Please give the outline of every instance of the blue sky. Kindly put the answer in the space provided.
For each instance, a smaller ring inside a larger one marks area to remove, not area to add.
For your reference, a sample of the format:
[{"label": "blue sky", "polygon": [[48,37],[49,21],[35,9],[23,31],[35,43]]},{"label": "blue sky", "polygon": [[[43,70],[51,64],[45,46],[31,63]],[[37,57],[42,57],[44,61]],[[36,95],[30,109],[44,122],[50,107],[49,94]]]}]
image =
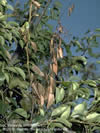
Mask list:
[{"label": "blue sky", "polygon": [[[83,37],[85,32],[89,29],[92,31],[93,31],[97,28],[100,28],[100,0],[58,0],[61,1],[62,5],[63,5],[62,8],[62,12],[64,11],[63,17],[62,17],[61,21],[63,25],[68,31],[70,33],[74,36]],[[76,5],[75,6],[75,8],[70,17],[68,17],[68,7],[71,7],[72,4]],[[99,48],[95,48],[94,52],[99,52],[100,54],[100,46]],[[100,65],[97,65],[98,67],[97,71],[99,71],[100,73]],[[96,60],[92,59],[88,59],[93,62]],[[100,43],[100,39],[98,37],[98,39]],[[69,39],[64,39],[67,40]]]},{"label": "blue sky", "polygon": [[[62,23],[67,30],[71,33],[76,36],[80,36],[80,35],[82,36],[88,29],[93,30],[96,28],[100,27],[100,0],[57,0],[55,1],[60,1],[62,3],[62,7],[61,10],[64,11],[64,14],[62,18]],[[73,4],[75,4],[75,8],[73,12],[69,18],[67,14],[68,8]],[[14,0],[15,2],[19,2],[18,1],[23,4],[23,3],[28,0]]]},{"label": "blue sky", "polygon": [[[77,36],[80,36],[84,34],[88,29],[93,30],[96,28],[100,27],[100,0],[59,0],[62,1],[63,7],[61,8],[66,9],[64,15],[62,19],[62,22],[65,28],[66,27],[73,35]],[[70,7],[73,2],[75,4],[75,8],[71,16],[69,18],[67,15],[67,8],[69,5]]]}]

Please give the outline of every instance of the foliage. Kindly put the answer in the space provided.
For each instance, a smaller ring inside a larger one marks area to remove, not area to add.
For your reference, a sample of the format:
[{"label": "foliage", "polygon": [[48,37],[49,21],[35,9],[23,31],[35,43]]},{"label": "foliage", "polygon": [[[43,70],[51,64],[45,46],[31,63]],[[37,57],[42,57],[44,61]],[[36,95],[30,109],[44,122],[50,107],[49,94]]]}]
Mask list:
[{"label": "foliage", "polygon": [[[90,31],[81,39],[75,37],[67,44],[62,37],[64,33],[63,27],[59,21],[61,4],[57,1],[48,0],[48,2],[44,0],[38,0],[38,2],[33,0],[27,1],[24,5],[24,9],[20,8],[20,4],[18,2],[14,8],[5,0],[1,0],[0,3],[0,125],[2,128],[1,130],[3,133],[4,129],[2,126],[6,125],[6,129],[10,132],[15,132],[20,130],[19,127],[22,126],[21,130],[23,133],[26,126],[29,132],[33,130],[37,133],[41,132],[45,132],[48,130],[52,133],[58,130],[61,132],[93,132],[100,129],[100,86],[99,88],[100,80],[94,71],[95,69],[95,64],[89,64],[89,58],[92,57],[98,59],[100,55],[96,53],[93,53],[93,48],[99,46],[97,39],[100,35],[99,36],[100,29],[98,28],[92,35]],[[53,25],[49,24],[50,19],[51,21],[55,20],[58,24],[57,29],[54,33],[53,29]],[[82,98],[83,102],[77,104],[80,98]],[[88,104],[88,101],[92,99],[92,103]],[[63,50],[65,50],[65,56],[63,56]],[[73,54],[77,54],[79,51],[79,55],[76,56]],[[70,17],[72,9],[70,8]],[[74,53],[72,49],[75,49]],[[99,59],[97,63],[100,63]]]}]

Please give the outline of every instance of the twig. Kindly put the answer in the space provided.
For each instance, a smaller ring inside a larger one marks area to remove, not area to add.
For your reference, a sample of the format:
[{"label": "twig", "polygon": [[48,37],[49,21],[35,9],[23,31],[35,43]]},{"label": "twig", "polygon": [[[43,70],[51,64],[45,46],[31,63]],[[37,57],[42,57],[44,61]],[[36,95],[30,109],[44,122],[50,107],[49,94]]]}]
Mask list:
[{"label": "twig", "polygon": [[41,15],[38,20],[36,25],[35,26],[35,30],[36,30],[43,16],[44,16],[47,9],[52,0],[48,0],[48,1]]}]

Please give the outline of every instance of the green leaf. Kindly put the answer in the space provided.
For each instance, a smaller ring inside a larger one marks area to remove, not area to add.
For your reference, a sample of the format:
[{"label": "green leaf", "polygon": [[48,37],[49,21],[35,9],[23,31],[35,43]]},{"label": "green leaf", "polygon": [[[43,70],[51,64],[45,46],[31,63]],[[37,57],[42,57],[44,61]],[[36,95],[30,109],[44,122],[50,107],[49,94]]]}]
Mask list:
[{"label": "green leaf", "polygon": [[5,40],[1,35],[0,37],[0,44],[3,45],[5,44]]},{"label": "green leaf", "polygon": [[100,61],[98,61],[100,60],[96,61],[96,63],[100,64]]},{"label": "green leaf", "polygon": [[54,4],[55,7],[60,8],[62,7],[62,4],[58,1],[57,0]]},{"label": "green leaf", "polygon": [[92,80],[86,80],[84,83],[89,85],[90,86],[96,87],[96,81]]},{"label": "green leaf", "polygon": [[22,49],[24,47],[24,43],[23,40],[20,40],[19,43]]},{"label": "green leaf", "polygon": [[0,21],[6,21],[6,20],[8,17],[8,15],[3,15],[1,16],[0,17]]},{"label": "green leaf", "polygon": [[97,37],[100,37],[100,34],[96,34],[93,36]]},{"label": "green leaf", "polygon": [[79,88],[79,84],[76,82],[72,82],[72,87],[74,91]]},{"label": "green leaf", "polygon": [[4,73],[5,77],[6,80],[9,85],[9,74],[8,73]]},{"label": "green leaf", "polygon": [[0,82],[3,82],[5,80],[5,76],[1,71],[0,76]]},{"label": "green leaf", "polygon": [[84,113],[86,110],[86,103],[84,102],[75,106],[71,116],[74,117],[76,117],[80,115],[84,115]]},{"label": "green leaf", "polygon": [[19,108],[14,111],[14,112],[25,118],[29,117],[27,115],[27,113],[23,108]]},{"label": "green leaf", "polygon": [[56,116],[61,114],[66,110],[67,106],[63,105],[59,107],[55,109],[54,109],[51,115],[52,116]]},{"label": "green leaf", "polygon": [[69,87],[70,86],[72,82],[70,81],[63,81],[60,83],[66,87]]},{"label": "green leaf", "polygon": [[7,2],[7,0],[1,0],[0,3],[1,4],[4,6],[6,6]]},{"label": "green leaf", "polygon": [[12,33],[10,32],[11,33],[5,32],[4,37],[6,39],[10,42],[12,41]]},{"label": "green leaf", "polygon": [[32,107],[32,99],[28,96],[26,97],[24,97],[20,102],[22,108],[26,111],[30,111]]},{"label": "green leaf", "polygon": [[1,45],[0,48],[2,52],[2,55],[6,61],[6,55],[7,57],[10,61],[11,57],[11,56],[9,52]]},{"label": "green leaf", "polygon": [[62,113],[61,118],[68,119],[70,115],[71,111],[71,107],[69,105],[66,110]]},{"label": "green leaf", "polygon": [[76,56],[72,58],[76,61],[82,61],[85,66],[87,63],[87,59],[83,56]]},{"label": "green leaf", "polygon": [[98,28],[94,31],[99,32],[100,32],[100,28]]},{"label": "green leaf", "polygon": [[6,67],[7,70],[17,74],[20,74],[25,81],[26,76],[24,72],[21,68],[17,67]]},{"label": "green leaf", "polygon": [[21,75],[24,80],[25,80],[26,75],[25,75],[24,71],[20,68],[18,67],[14,67],[17,72]]},{"label": "green leaf", "polygon": [[99,132],[100,128],[99,126],[95,126],[94,128],[93,126],[92,132],[95,131],[97,131],[98,130]]},{"label": "green leaf", "polygon": [[13,21],[9,21],[8,24],[10,24],[12,26],[18,27],[19,25],[17,22]]},{"label": "green leaf", "polygon": [[79,95],[81,90],[82,92],[82,98],[88,99],[90,95],[90,91],[89,88],[81,88],[83,87],[79,88]]},{"label": "green leaf", "polygon": [[74,42],[76,46],[77,45],[79,48],[83,48],[82,47],[79,41],[76,41]]},{"label": "green leaf", "polygon": [[60,88],[56,87],[56,103],[58,103],[63,100],[65,92],[63,88]]},{"label": "green leaf", "polygon": [[59,127],[60,128],[64,128],[64,125],[60,123],[54,122],[53,121],[50,125],[51,128]]},{"label": "green leaf", "polygon": [[40,113],[41,116],[45,116],[45,113],[43,109],[41,108],[39,109]]},{"label": "green leaf", "polygon": [[5,115],[6,111],[7,112],[9,105],[2,101],[0,101],[0,113],[1,115]]},{"label": "green leaf", "polygon": [[71,128],[72,126],[72,124],[68,121],[65,119],[61,118],[57,118],[55,121],[59,122],[65,125],[66,127]]},{"label": "green leaf", "polygon": [[13,11],[15,9],[9,4],[6,5],[7,9],[9,9]]},{"label": "green leaf", "polygon": [[86,121],[93,122],[98,122],[98,119],[100,123],[100,113],[93,112],[95,113],[92,113],[86,116]]},{"label": "green leaf", "polygon": [[17,73],[17,69],[16,71],[15,67],[7,67],[4,69],[8,69],[6,70],[10,71],[14,73]]},{"label": "green leaf", "polygon": [[80,80],[79,76],[72,76],[68,79],[71,81],[76,81]]},{"label": "green leaf", "polygon": [[28,84],[29,86],[28,82],[20,80],[19,78],[14,78],[10,80],[9,87],[10,89],[20,86],[18,87],[24,88],[28,88]]}]

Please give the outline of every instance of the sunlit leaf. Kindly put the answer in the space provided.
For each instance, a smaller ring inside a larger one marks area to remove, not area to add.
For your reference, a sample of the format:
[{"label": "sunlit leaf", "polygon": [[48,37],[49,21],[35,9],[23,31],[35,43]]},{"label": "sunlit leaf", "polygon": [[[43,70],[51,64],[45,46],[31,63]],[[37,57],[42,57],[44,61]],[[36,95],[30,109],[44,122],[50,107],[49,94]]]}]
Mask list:
[{"label": "sunlit leaf", "polygon": [[71,111],[71,107],[69,105],[66,110],[62,113],[61,118],[68,119],[68,118],[70,115]]},{"label": "sunlit leaf", "polygon": [[86,120],[90,122],[94,122],[99,121],[100,123],[100,113],[98,113],[94,112],[94,113],[89,114],[86,116]]},{"label": "sunlit leaf", "polygon": [[43,116],[45,115],[45,113],[43,109],[41,108],[38,110],[40,111],[40,115]]},{"label": "sunlit leaf", "polygon": [[61,106],[57,107],[59,108],[54,109],[51,115],[52,116],[56,116],[62,114],[67,108],[67,106],[63,105]]},{"label": "sunlit leaf", "polygon": [[59,122],[63,124],[67,127],[71,128],[72,124],[68,121],[65,119],[61,118],[57,118],[55,121]]},{"label": "sunlit leaf", "polygon": [[14,111],[14,112],[25,118],[27,118],[27,113],[23,108],[19,108]]},{"label": "sunlit leaf", "polygon": [[64,89],[59,87],[60,88],[56,87],[56,103],[58,103],[62,101],[64,97],[65,93]]},{"label": "sunlit leaf", "polygon": [[25,75],[24,71],[20,68],[18,67],[14,67],[17,72],[21,75],[24,80],[25,80],[26,75]]},{"label": "sunlit leaf", "polygon": [[77,117],[79,115],[84,115],[84,113],[86,110],[86,103],[84,102],[80,104],[79,104],[76,106],[75,106],[71,116],[73,117]]}]

